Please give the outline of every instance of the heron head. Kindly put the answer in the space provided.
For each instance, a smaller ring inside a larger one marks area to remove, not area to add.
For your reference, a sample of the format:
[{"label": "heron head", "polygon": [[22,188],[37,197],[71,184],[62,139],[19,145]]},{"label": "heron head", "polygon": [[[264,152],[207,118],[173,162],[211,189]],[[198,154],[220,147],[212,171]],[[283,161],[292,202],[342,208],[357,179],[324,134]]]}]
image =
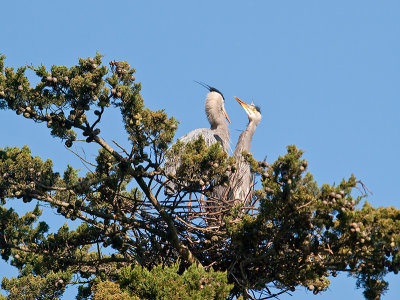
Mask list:
[{"label": "heron head", "polygon": [[222,93],[217,89],[206,84],[202,82],[194,81],[209,90],[209,93],[207,94],[206,101],[206,112],[208,117],[211,124],[213,124],[221,113],[226,119],[230,124],[231,122],[226,112],[224,105],[225,99]]},{"label": "heron head", "polygon": [[241,106],[242,106],[249,118],[249,120],[254,120],[258,121],[261,120],[261,110],[259,106],[254,105],[254,103],[248,104],[243,101],[235,96],[234,97]]}]

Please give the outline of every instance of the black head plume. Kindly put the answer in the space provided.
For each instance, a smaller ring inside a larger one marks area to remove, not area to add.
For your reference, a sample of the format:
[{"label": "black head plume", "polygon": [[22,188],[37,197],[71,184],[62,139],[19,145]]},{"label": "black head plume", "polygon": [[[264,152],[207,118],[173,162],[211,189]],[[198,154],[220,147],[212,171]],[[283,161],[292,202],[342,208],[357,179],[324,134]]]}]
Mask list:
[{"label": "black head plume", "polygon": [[251,103],[251,104],[261,115],[261,110],[260,106],[254,104],[253,100]]},{"label": "black head plume", "polygon": [[195,80],[194,81],[207,89],[211,92],[216,92],[220,94],[225,101],[223,94],[217,89],[213,87],[209,86],[209,85],[202,82],[199,82]]}]

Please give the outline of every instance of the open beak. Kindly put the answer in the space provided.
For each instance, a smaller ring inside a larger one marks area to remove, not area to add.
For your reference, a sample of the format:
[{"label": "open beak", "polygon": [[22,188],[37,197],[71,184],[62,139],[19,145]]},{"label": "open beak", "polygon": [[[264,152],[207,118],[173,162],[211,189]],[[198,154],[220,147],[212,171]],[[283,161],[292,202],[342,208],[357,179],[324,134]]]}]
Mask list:
[{"label": "open beak", "polygon": [[250,109],[249,105],[247,104],[243,101],[235,96],[234,97],[237,101],[244,109],[247,112],[245,113],[249,113]]},{"label": "open beak", "polygon": [[231,123],[231,122],[224,108],[223,111],[223,112],[228,122]]}]

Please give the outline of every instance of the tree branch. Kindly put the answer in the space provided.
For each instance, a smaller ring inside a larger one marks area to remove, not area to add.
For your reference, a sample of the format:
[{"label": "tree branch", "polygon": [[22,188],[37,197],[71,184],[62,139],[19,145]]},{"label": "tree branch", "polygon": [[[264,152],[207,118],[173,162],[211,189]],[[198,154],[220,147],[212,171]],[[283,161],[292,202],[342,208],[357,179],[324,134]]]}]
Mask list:
[{"label": "tree branch", "polygon": [[133,176],[154,207],[158,212],[162,218],[167,224],[169,230],[169,234],[170,239],[169,239],[172,244],[177,250],[183,258],[186,261],[192,264],[195,263],[201,266],[201,264],[198,260],[185,245],[183,245],[179,239],[177,230],[174,224],[172,217],[163,209],[158,201],[154,196],[151,191],[146,184],[142,177]]}]

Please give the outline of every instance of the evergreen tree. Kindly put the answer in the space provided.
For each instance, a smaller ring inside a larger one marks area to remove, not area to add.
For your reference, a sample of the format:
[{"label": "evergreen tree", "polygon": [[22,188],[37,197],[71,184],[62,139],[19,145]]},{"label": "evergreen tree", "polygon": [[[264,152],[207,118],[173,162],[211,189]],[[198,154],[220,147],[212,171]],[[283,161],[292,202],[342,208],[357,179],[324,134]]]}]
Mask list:
[{"label": "evergreen tree", "polygon": [[[0,108],[13,110],[19,115],[38,123],[45,123],[54,137],[63,140],[68,149],[77,143],[98,145],[98,151],[93,170],[85,175],[68,165],[62,175],[54,171],[51,160],[32,156],[28,147],[0,149],[0,190],[1,206],[0,246],[2,258],[20,270],[17,278],[3,278],[2,286],[8,293],[7,299],[57,299],[69,284],[80,284],[78,299],[210,299],[270,297],[304,286],[316,294],[329,288],[329,275],[346,272],[356,277],[358,286],[364,288],[365,299],[379,299],[388,287],[383,277],[389,272],[397,273],[400,267],[400,211],[393,207],[374,208],[363,199],[367,194],[356,194],[364,186],[353,176],[337,185],[318,185],[307,171],[307,161],[302,158],[302,151],[290,145],[286,154],[270,164],[257,161],[250,154],[244,153],[254,175],[261,182],[254,193],[252,207],[244,207],[239,203],[217,198],[218,207],[211,209],[203,204],[216,187],[229,187],[229,176],[236,171],[235,160],[227,155],[218,144],[208,147],[201,138],[189,144],[178,143],[169,150],[178,122],[162,110],[154,111],[146,108],[140,93],[141,85],[135,81],[134,70],[127,62],[110,61],[109,67],[102,64],[102,56],[98,53],[94,58],[79,59],[79,64],[71,67],[52,66],[50,71],[44,67],[24,66],[15,70],[4,65],[5,56],[0,57]],[[126,148],[115,141],[108,142],[102,138],[100,130],[104,111],[113,108],[119,108],[130,147]],[[82,221],[76,230],[70,230],[66,222],[57,232],[49,232],[49,227],[43,219],[39,204],[51,207],[62,218]],[[5,208],[8,200],[26,202],[37,201],[36,207],[21,217],[13,208]],[[163,163],[167,155],[180,162],[175,174],[166,174]],[[164,196],[163,188],[169,181],[179,187],[174,195]],[[25,73],[28,68],[41,80],[35,87],[31,85]]]}]

